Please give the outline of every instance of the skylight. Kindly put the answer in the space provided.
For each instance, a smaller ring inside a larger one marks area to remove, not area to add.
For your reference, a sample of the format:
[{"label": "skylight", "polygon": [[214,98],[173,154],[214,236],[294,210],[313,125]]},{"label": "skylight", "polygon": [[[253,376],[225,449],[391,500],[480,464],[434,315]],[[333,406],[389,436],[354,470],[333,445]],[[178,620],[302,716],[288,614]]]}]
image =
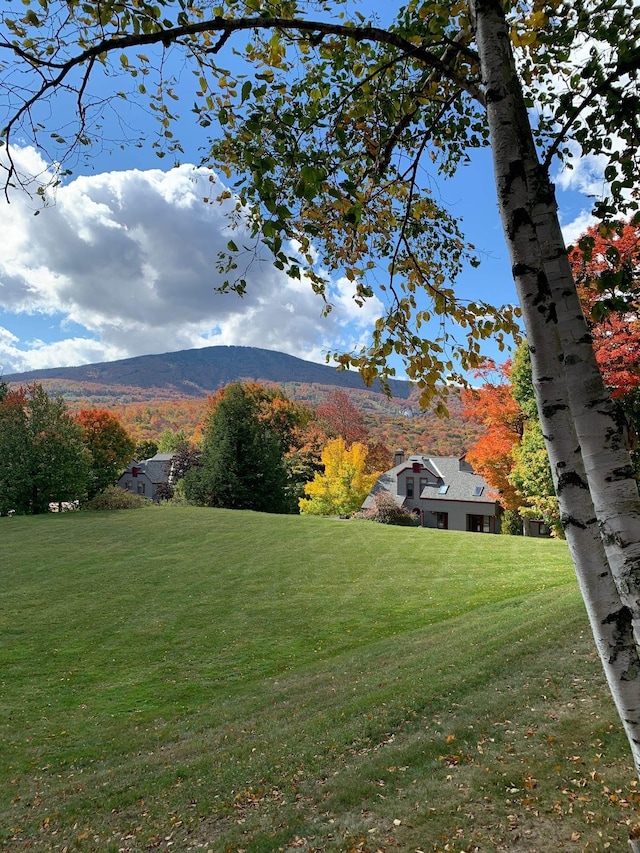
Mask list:
[{"label": "skylight", "polygon": [[446,494],[449,488],[449,484],[444,484],[439,487],[438,492],[440,494]]},{"label": "skylight", "polygon": [[484,486],[476,486],[474,489],[473,496],[476,497],[481,496],[483,492],[484,488]]}]

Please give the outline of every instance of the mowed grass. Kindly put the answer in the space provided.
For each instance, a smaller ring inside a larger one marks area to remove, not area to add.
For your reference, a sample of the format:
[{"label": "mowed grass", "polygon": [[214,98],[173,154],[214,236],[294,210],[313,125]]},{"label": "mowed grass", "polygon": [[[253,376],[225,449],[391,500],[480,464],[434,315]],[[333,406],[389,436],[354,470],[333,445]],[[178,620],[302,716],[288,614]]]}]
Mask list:
[{"label": "mowed grass", "polygon": [[566,547],[563,542],[385,527],[369,523],[161,506],[150,510],[0,519],[0,850],[268,852],[275,851],[524,851],[624,851],[629,825],[637,822],[638,795],[626,747],[593,648]]}]

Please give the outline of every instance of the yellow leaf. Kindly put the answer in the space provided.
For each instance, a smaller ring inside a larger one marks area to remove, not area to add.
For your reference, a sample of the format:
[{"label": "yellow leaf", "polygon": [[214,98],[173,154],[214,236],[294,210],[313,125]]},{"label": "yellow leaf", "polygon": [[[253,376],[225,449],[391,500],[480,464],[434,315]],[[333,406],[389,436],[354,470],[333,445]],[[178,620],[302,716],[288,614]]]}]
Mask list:
[{"label": "yellow leaf", "polygon": [[529,26],[533,29],[542,29],[547,26],[548,22],[548,18],[545,12],[541,11],[535,11],[531,16],[528,22]]}]

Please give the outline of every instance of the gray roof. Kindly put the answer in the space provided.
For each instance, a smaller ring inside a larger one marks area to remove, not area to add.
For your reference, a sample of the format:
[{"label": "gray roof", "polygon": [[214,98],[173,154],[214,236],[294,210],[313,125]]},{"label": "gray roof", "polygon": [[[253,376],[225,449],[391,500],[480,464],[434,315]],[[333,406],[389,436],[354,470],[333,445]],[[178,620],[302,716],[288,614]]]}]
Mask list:
[{"label": "gray roof", "polygon": [[141,461],[133,460],[129,465],[126,473],[130,472],[133,467],[137,468],[140,473],[144,473],[152,483],[156,484],[168,482],[172,461],[175,454],[167,453],[159,453],[149,459]]},{"label": "gray roof", "polygon": [[374,498],[380,493],[386,491],[391,495],[398,506],[402,506],[404,502],[404,495],[397,495],[397,489],[396,485],[397,481],[396,476],[391,473],[396,469],[393,469],[380,476],[375,483],[366,498],[362,506],[363,510],[374,506]]},{"label": "gray roof", "polygon": [[[420,463],[421,471],[416,476],[427,476],[430,471],[433,477],[429,477],[430,483],[421,491],[420,498],[424,500],[451,501],[462,501],[483,504],[495,504],[495,498],[489,497],[490,488],[484,478],[474,473],[464,457],[431,457],[420,455],[414,455],[408,457],[401,463],[388,470],[379,477],[363,504],[363,509],[372,506],[376,495],[382,491],[388,491],[401,506],[406,497],[397,494],[397,478],[400,473],[411,468],[415,462]],[[445,493],[439,492],[442,486],[448,487]]]},{"label": "gray roof", "polygon": [[155,484],[168,482],[172,461],[174,454],[168,453],[159,453],[142,463],[144,466],[144,471],[151,481]]},{"label": "gray roof", "polygon": [[[468,470],[460,470],[460,460],[455,457],[431,457],[431,461],[439,468],[444,485],[448,486],[446,494],[440,494],[438,486],[427,485],[420,495],[421,499],[427,499],[484,503],[495,503],[495,498],[489,497],[490,487],[483,477]],[[473,493],[481,489],[479,494]]]}]

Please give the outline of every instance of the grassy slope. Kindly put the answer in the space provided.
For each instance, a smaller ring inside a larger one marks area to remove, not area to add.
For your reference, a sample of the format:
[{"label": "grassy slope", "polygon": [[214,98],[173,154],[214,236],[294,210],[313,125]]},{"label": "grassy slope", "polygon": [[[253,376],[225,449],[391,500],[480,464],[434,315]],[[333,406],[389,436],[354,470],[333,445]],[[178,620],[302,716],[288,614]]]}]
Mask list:
[{"label": "grassy slope", "polygon": [[600,673],[563,543],[386,527],[371,524],[162,506],[148,511],[0,519],[0,849],[128,851],[201,849],[213,851],[481,851],[622,850],[638,801],[625,748]]}]

